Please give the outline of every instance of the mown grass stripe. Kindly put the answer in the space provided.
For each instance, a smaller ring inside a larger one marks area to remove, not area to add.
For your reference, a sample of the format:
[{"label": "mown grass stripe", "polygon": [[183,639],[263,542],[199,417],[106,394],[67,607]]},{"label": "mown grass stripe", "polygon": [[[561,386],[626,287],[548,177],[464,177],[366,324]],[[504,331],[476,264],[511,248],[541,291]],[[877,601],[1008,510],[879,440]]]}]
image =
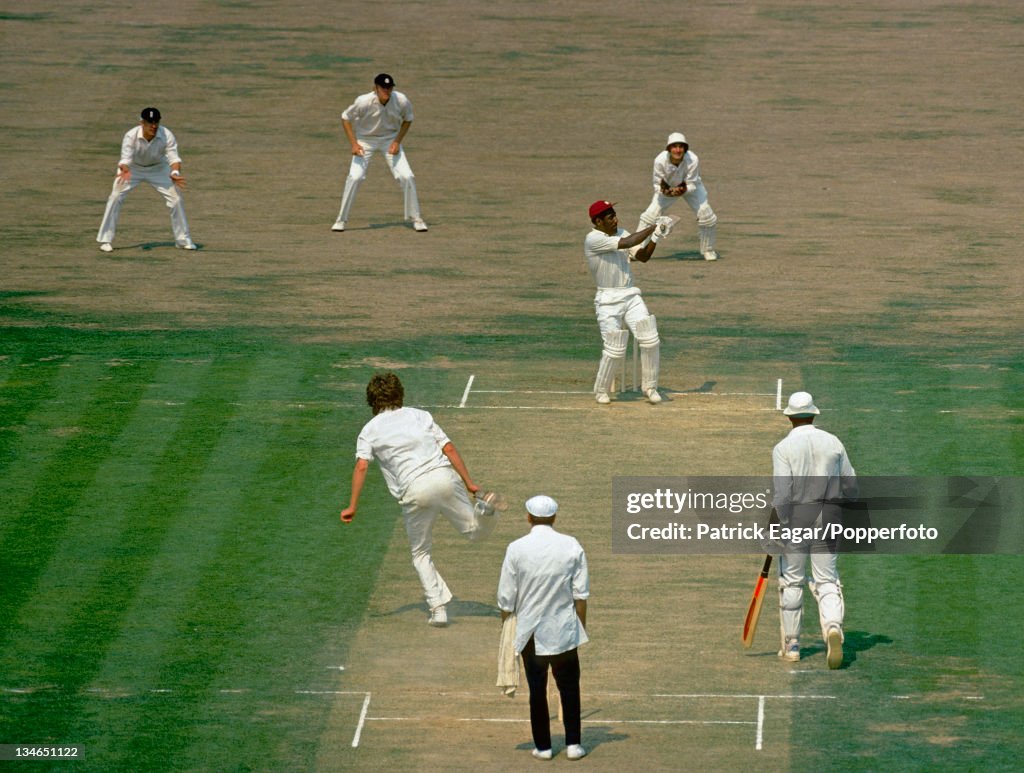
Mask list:
[{"label": "mown grass stripe", "polygon": [[249,361],[218,358],[205,373],[198,397],[187,405],[181,422],[156,466],[162,471],[133,505],[135,528],[129,531],[119,553],[106,558],[99,573],[100,579],[89,600],[80,607],[62,638],[71,645],[47,660],[46,674],[58,674],[63,706],[59,714],[50,714],[46,726],[34,726],[32,711],[18,712],[15,721],[28,738],[48,733],[63,739],[79,714],[84,710],[82,691],[101,667],[108,648],[123,624],[125,611],[141,580],[145,577],[169,527],[187,505],[194,486],[206,467],[209,458],[235,412],[234,404],[240,387],[248,375]]},{"label": "mown grass stripe", "polygon": [[[174,691],[162,703],[160,727],[133,702],[107,704],[102,714],[80,726],[79,734],[95,738],[104,759],[130,770],[134,764],[124,751],[133,748],[135,761],[169,759],[205,759],[216,770],[252,755],[254,767],[280,751],[283,743],[293,744],[289,759],[317,737],[320,719],[288,712],[262,737],[251,718],[274,708],[282,685],[302,685],[323,673],[307,657],[294,658],[294,653],[312,653],[323,648],[324,629],[336,621],[334,582],[324,581],[339,569],[337,556],[324,549],[324,537],[336,524],[334,514],[311,521],[310,510],[322,501],[321,489],[333,480],[337,462],[334,443],[324,443],[338,433],[339,413],[324,408],[300,409],[292,404],[304,396],[303,384],[326,366],[315,352],[286,358],[264,357],[256,366],[204,474],[195,482],[190,499],[159,548],[159,556],[133,599],[118,638],[110,648],[96,685],[147,684]],[[355,592],[371,585],[383,550],[369,553],[372,567],[348,590],[361,615],[369,591]],[[268,391],[283,398],[271,412],[257,398]],[[246,690],[224,701],[222,690]],[[146,648],[145,654],[132,656],[132,648]]]},{"label": "mown grass stripe", "polygon": [[8,683],[32,685],[59,678],[59,674],[47,674],[41,662],[74,644],[66,641],[63,630],[96,591],[97,584],[103,581],[102,570],[107,561],[121,554],[129,532],[137,528],[132,507],[158,474],[157,462],[164,453],[183,414],[183,403],[193,399],[202,375],[202,367],[164,361],[158,367],[142,398],[134,407],[129,420],[99,467],[88,491],[84,493],[33,592],[21,609],[4,650],[0,654],[0,663]]},{"label": "mown grass stripe", "polygon": [[111,448],[131,415],[131,409],[143,394],[153,369],[152,364],[143,364],[138,367],[113,369],[108,379],[97,384],[95,395],[75,421],[78,432],[70,437],[48,458],[34,479],[32,492],[26,503],[5,514],[3,549],[0,555],[0,574],[4,579],[4,592],[0,600],[0,645],[6,641],[18,613],[57,546],[82,497],[92,483],[97,470],[109,454]]}]

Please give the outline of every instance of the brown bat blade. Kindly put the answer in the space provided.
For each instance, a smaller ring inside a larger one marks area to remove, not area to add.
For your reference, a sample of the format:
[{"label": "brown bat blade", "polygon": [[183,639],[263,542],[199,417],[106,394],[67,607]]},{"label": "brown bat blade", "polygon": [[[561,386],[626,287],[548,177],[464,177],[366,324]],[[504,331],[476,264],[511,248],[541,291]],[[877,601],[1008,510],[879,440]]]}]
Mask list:
[{"label": "brown bat blade", "polygon": [[742,638],[744,647],[748,648],[752,645],[763,602],[768,587],[768,576],[772,560],[772,554],[767,554],[752,596],[744,624]]}]

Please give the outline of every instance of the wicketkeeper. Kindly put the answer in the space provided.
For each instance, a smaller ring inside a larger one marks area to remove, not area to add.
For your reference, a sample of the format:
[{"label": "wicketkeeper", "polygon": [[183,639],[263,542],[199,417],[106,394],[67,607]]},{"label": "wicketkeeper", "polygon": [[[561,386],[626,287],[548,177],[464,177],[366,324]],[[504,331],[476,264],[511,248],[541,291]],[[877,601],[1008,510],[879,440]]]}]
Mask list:
[{"label": "wicketkeeper", "polygon": [[719,256],[715,249],[717,217],[708,202],[708,197],[700,175],[700,164],[697,155],[690,150],[685,135],[675,131],[668,136],[666,148],[655,157],[653,164],[653,182],[654,194],[649,206],[640,217],[638,230],[654,224],[680,197],[684,198],[696,216],[699,232],[700,250],[705,260],[714,262]]}]

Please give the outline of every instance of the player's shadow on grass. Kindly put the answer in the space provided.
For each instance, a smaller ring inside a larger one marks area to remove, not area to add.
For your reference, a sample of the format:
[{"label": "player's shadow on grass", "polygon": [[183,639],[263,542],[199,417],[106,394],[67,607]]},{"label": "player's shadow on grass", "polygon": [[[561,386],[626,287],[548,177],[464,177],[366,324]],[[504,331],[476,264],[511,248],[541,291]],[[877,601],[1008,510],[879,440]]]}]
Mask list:
[{"label": "player's shadow on grass", "polygon": [[[663,260],[692,261],[697,262],[716,262],[714,261],[705,261],[702,253],[698,250],[684,250],[669,253],[667,252],[659,256],[656,253],[655,260],[659,257]],[[722,258],[721,252],[718,258]]]},{"label": "player's shadow on grass", "polygon": [[[840,668],[844,669],[849,667],[857,661],[859,653],[867,651],[881,644],[892,644],[894,640],[883,634],[873,634],[861,631],[846,631],[843,646],[843,662]],[[826,652],[825,643],[821,642],[811,647],[802,647],[801,652],[802,657],[813,654]]]},{"label": "player's shadow on grass", "polygon": [[[174,249],[177,244],[173,241],[154,241],[152,242],[145,242],[121,246],[112,248],[114,252],[137,249],[145,252],[149,252],[155,250],[167,248]],[[196,244],[201,250],[201,245]]]},{"label": "player's shadow on grass", "polygon": [[672,394],[703,393],[709,393],[713,392],[714,388],[717,384],[717,381],[705,381],[701,386],[689,389],[673,390],[666,389],[666,391]]},{"label": "player's shadow on grass", "polygon": [[[631,738],[628,734],[616,732],[610,727],[606,726],[583,727],[581,741],[588,754],[594,752],[601,744],[623,741]],[[552,734],[552,748],[555,755],[564,755],[566,746],[564,734],[558,735]],[[531,750],[535,747],[531,741],[516,745],[516,749],[526,751]],[[581,714],[581,719],[588,719],[597,709],[588,712],[585,707]],[[553,715],[557,708],[549,704]],[[558,722],[554,715],[551,721]]]},{"label": "player's shadow on grass", "polygon": [[[673,389],[665,387],[660,388],[663,398],[668,401],[672,401],[672,395],[687,394],[691,394],[712,393],[717,383],[716,381],[706,381],[700,386],[688,389]],[[616,398],[616,402],[647,402],[647,397],[641,392],[632,390],[625,392],[619,392]]]},{"label": "player's shadow on grass", "polygon": [[[458,624],[459,618],[478,617],[487,617],[500,619],[502,612],[494,605],[476,601],[462,600],[455,597],[447,606],[449,625]],[[429,610],[425,602],[407,604],[387,612],[378,613],[375,617],[388,617],[406,614],[414,611],[425,614],[429,614]]]}]

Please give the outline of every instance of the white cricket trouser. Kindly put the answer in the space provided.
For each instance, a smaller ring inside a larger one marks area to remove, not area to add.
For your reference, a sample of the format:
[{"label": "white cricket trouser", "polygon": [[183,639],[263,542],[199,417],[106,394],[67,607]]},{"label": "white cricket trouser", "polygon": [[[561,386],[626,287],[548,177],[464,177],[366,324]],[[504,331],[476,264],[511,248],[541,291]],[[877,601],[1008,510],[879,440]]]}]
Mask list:
[{"label": "white cricket trouser", "polygon": [[639,321],[646,318],[650,315],[640,293],[639,287],[617,289],[599,289],[595,296],[595,311],[600,330],[602,334],[621,330],[627,328],[636,336],[636,326]]},{"label": "white cricket trouser", "polygon": [[353,155],[344,188],[338,221],[347,221],[359,187],[365,178],[370,161],[376,153],[383,153],[386,163],[394,178],[402,187],[404,194],[404,218],[409,219],[417,219],[421,217],[414,177],[402,145],[397,154],[391,154],[386,151],[393,140],[369,140],[359,139],[358,141],[364,152],[362,156]]},{"label": "white cricket trouser", "polygon": [[[634,337],[642,346],[643,336],[638,336],[638,325],[651,316],[641,296],[639,288],[599,288],[595,296],[595,312],[603,340],[608,333],[614,333],[628,328]],[[660,343],[655,345],[653,354],[646,349],[641,350],[642,387],[645,392],[657,387]],[[599,378],[603,374],[607,383],[595,383],[595,392],[607,392],[611,381],[613,369],[618,364],[609,361],[605,363],[606,353],[602,352],[602,363],[599,367]]]},{"label": "white cricket trouser", "polygon": [[182,196],[170,178],[170,168],[167,163],[146,167],[130,165],[130,178],[127,184],[123,184],[115,178],[96,241],[103,243],[111,243],[114,239],[122,203],[127,194],[142,182],[146,182],[153,186],[163,197],[170,212],[171,225],[176,244],[183,245],[191,241]]},{"label": "white cricket trouser", "polygon": [[834,626],[842,628],[844,616],[844,604],[837,564],[837,554],[833,552],[818,552],[813,550],[809,552],[783,553],[779,559],[780,622],[784,638],[794,638],[799,636],[802,624],[803,600],[803,586],[806,580],[806,566],[809,557],[811,566],[811,580],[810,587],[817,603],[822,634],[822,639],[826,638],[828,629]]},{"label": "white cricket trouser", "polygon": [[467,538],[474,539],[477,531],[477,521],[468,492],[462,480],[453,468],[446,466],[429,471],[415,479],[399,501],[403,511],[405,527],[412,555],[412,562],[421,582],[428,607],[432,609],[448,603],[452,597],[450,590],[433,563],[430,553],[432,545],[432,528],[438,516],[443,515]]}]

